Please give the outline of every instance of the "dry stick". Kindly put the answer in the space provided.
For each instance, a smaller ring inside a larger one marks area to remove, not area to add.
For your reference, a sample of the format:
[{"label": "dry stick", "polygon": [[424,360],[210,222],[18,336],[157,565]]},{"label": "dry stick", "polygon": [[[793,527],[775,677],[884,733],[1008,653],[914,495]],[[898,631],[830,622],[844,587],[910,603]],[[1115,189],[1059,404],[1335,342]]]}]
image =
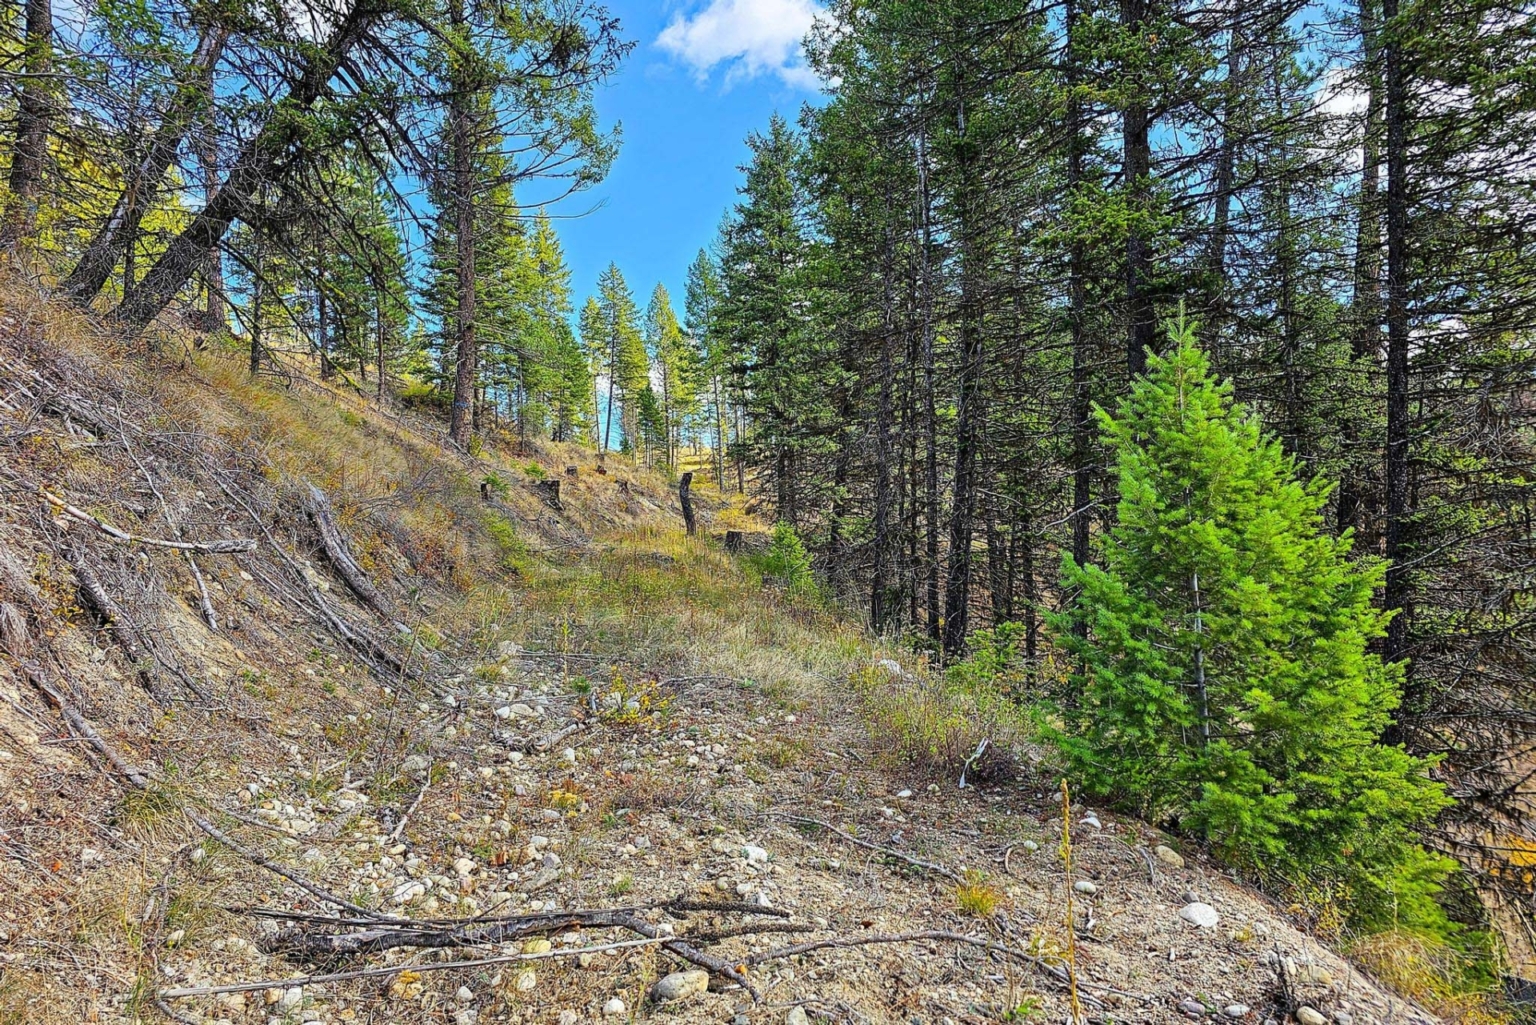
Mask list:
[{"label": "dry stick", "polygon": [[1063,815],[1061,853],[1063,858],[1066,888],[1067,938],[1066,954],[1072,1025],[1078,1025],[1082,1020],[1082,1010],[1079,997],[1075,958],[1075,946],[1076,926],[1073,907],[1074,882],[1072,878],[1072,852],[1070,836],[1070,795],[1067,780],[1063,777],[1061,784]]},{"label": "dry stick", "polygon": [[337,636],[351,646],[376,668],[381,667],[405,673],[404,661],[396,658],[377,641],[353,629],[331,610],[325,598],[309,580],[291,556],[279,545],[262,519],[234,490],[223,478],[222,472],[204,462],[214,481],[226,495],[246,513],[262,532],[272,549],[286,564],[308,593],[312,607],[305,610],[314,614]]},{"label": "dry stick", "polygon": [[389,604],[354,558],[343,534],[335,521],[329,499],[323,491],[312,483],[307,485],[304,502],[305,510],[318,529],[327,558],[354,594],[388,622],[403,630],[403,625],[398,623]]},{"label": "dry stick", "polygon": [[52,704],[56,707],[69,725],[106,759],[109,764],[137,788],[146,789],[152,782],[149,776],[120,757],[91,725],[74,709],[72,705],[47,682],[37,668],[23,661],[21,665],[23,673],[36,689]]},{"label": "dry stick", "polygon": [[799,816],[775,816],[781,820],[804,825],[814,825],[832,832],[843,839],[858,846],[895,857],[916,867],[939,874],[956,882],[962,882],[963,878],[960,874],[942,865],[913,857],[897,850],[857,838],[821,820]]},{"label": "dry stick", "polygon": [[660,945],[657,939],[644,938],[605,944],[538,953],[502,955],[476,959],[364,969],[338,973],[263,980],[258,982],[164,990],[158,994],[164,1000],[259,991],[274,988],[299,987],[397,975],[406,971],[421,973],[507,963],[579,956],[583,954]]},{"label": "dry stick", "polygon": [[[801,943],[753,954],[744,959],[743,964],[750,966],[829,948],[849,948],[867,945],[940,941],[959,943],[1014,957],[1035,966],[1059,984],[1069,985],[1069,974],[1059,966],[1022,950],[982,938],[943,930],[928,930],[895,934],[873,934],[856,937],[837,937]],[[1096,987],[1108,992],[1119,992],[1107,987]]]},{"label": "dry stick", "polygon": [[[123,421],[121,407],[117,409],[120,442],[140,471],[148,486],[159,502],[163,516],[179,540],[184,540],[183,531],[171,512],[169,505],[147,468],[138,457],[128,440],[126,427]],[[218,633],[218,622],[204,578],[192,552],[184,549],[183,553],[199,592],[201,609],[206,622],[211,630]]]},{"label": "dry stick", "polygon": [[395,842],[400,838],[407,824],[420,805],[430,784],[432,766],[429,765],[422,786],[413,802],[403,815],[390,834],[390,839]]},{"label": "dry stick", "polygon": [[141,684],[161,706],[168,706],[171,702],[159,686],[159,679],[146,667],[153,659],[142,636],[124,611],[120,608],[90,567],[83,552],[70,545],[64,556],[79,582],[82,595],[87,605],[91,606],[103,621],[135,667],[137,676]]},{"label": "dry stick", "polygon": [[49,503],[70,517],[92,526],[102,533],[118,541],[156,547],[213,554],[231,554],[254,550],[258,544],[254,538],[239,538],[206,542],[190,542],[146,537],[122,530],[70,504],[43,488],[41,494]]}]

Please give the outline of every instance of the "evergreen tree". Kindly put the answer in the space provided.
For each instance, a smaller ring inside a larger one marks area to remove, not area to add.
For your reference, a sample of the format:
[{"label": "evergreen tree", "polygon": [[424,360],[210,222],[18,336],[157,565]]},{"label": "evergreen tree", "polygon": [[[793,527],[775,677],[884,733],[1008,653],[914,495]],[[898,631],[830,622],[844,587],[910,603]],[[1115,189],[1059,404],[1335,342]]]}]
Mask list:
[{"label": "evergreen tree", "polygon": [[675,466],[685,423],[697,408],[699,371],[695,352],[684,337],[665,287],[658,283],[652,293],[645,316],[645,341],[654,370],[652,376],[660,388],[661,415],[664,427],[664,448],[666,464]]},{"label": "evergreen tree", "polygon": [[1050,730],[1089,790],[1130,803],[1153,821],[1173,821],[1205,836],[1231,860],[1264,872],[1302,871],[1347,879],[1359,890],[1359,914],[1388,916],[1394,899],[1417,915],[1435,916],[1429,891],[1412,880],[1438,876],[1433,861],[1413,845],[1414,830],[1448,803],[1442,787],[1427,778],[1428,763],[1377,742],[1399,700],[1402,671],[1368,652],[1369,642],[1384,635],[1388,616],[1370,603],[1384,572],[1380,562],[1349,559],[1350,538],[1323,530],[1328,486],[1297,480],[1295,459],[1209,374],[1207,360],[1183,320],[1171,330],[1171,352],[1155,358],[1114,415],[1098,414],[1114,464],[1120,497],[1115,525],[1104,541],[1101,566],[1064,562],[1077,598],[1057,623],[1062,642],[1081,660],[1075,699],[1064,705]]}]

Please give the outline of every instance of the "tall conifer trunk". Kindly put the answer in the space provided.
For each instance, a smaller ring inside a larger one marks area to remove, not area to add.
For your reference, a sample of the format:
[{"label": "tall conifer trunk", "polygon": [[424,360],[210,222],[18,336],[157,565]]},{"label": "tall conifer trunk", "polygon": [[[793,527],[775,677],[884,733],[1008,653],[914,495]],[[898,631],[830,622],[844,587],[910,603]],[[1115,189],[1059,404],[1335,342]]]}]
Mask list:
[{"label": "tall conifer trunk", "polygon": [[[1151,112],[1144,88],[1138,83],[1130,83],[1123,111],[1123,173],[1130,204],[1131,224],[1127,239],[1125,278],[1128,324],[1127,347],[1127,369],[1132,378],[1145,372],[1147,350],[1153,344],[1155,327],[1151,287],[1151,249],[1142,220],[1149,210],[1150,142]],[[1141,44],[1147,18],[1149,0],[1121,0],[1122,27]]]},{"label": "tall conifer trunk", "polygon": [[1387,181],[1386,211],[1387,273],[1386,319],[1387,325],[1387,436],[1385,466],[1386,494],[1386,556],[1390,563],[1384,587],[1384,606],[1397,612],[1389,625],[1386,640],[1386,656],[1394,661],[1407,657],[1411,597],[1405,562],[1409,550],[1410,472],[1408,389],[1410,385],[1409,348],[1408,269],[1407,84],[1402,42],[1403,30],[1397,22],[1398,0],[1383,0],[1386,76],[1385,116]]},{"label": "tall conifer trunk", "polygon": [[476,294],[472,86],[468,75],[469,45],[463,37],[467,24],[462,0],[450,0],[449,17],[455,44],[464,46],[465,52],[454,61],[450,100],[451,138],[453,170],[453,198],[456,222],[457,300],[455,315],[456,361],[449,435],[453,443],[467,447],[474,423],[478,349],[476,335]]},{"label": "tall conifer trunk", "polygon": [[53,115],[52,45],[53,27],[51,0],[25,0],[25,34],[22,64],[25,74],[16,110],[16,130],[9,176],[10,199],[0,219],[0,249],[12,252],[36,233],[37,215]]}]

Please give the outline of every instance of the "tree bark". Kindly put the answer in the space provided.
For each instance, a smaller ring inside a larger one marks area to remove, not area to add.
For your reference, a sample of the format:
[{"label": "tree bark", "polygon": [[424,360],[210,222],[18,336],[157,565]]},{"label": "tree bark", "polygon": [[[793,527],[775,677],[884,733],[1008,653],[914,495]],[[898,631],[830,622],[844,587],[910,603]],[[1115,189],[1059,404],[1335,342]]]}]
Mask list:
[{"label": "tree bark", "polygon": [[[1127,239],[1125,282],[1128,319],[1127,368],[1131,377],[1145,373],[1147,351],[1154,342],[1155,318],[1152,300],[1150,243],[1145,234],[1145,226],[1138,221],[1147,214],[1150,198],[1148,194],[1150,171],[1150,112],[1145,89],[1133,82],[1123,113],[1123,176],[1130,202],[1131,223]],[[1147,19],[1148,0],[1121,0],[1122,25],[1128,35],[1141,36]]]},{"label": "tree bark", "polygon": [[691,487],[693,476],[693,471],[687,471],[681,475],[679,486],[679,497],[682,513],[685,521],[686,531],[689,536],[695,535],[697,527],[695,515],[691,499]]},{"label": "tree bark", "polygon": [[22,64],[26,75],[16,109],[16,132],[9,177],[10,198],[0,222],[0,251],[13,252],[36,234],[36,219],[54,110],[54,90],[52,76],[52,44],[53,26],[51,0],[25,0],[25,38]]},{"label": "tree bark", "polygon": [[166,174],[182,144],[208,100],[213,71],[221,55],[229,31],[218,26],[205,29],[192,59],[193,78],[177,89],[149,143],[148,150],[130,174],[106,221],[100,226],[75,267],[60,285],[60,291],[81,306],[91,302],[107,281],[120,253],[127,253],[136,240],[142,219],[159,193]]},{"label": "tree bark", "polygon": [[[1382,97],[1377,68],[1379,58],[1374,0],[1360,0],[1358,9],[1367,84],[1367,103],[1362,135],[1362,160],[1360,193],[1358,199],[1352,298],[1353,330],[1351,334],[1352,381],[1365,383],[1377,368],[1380,356],[1381,300],[1380,208],[1379,185],[1381,156],[1378,135],[1381,118]],[[1375,501],[1368,499],[1359,471],[1341,474],[1337,511],[1339,532],[1355,529],[1357,549],[1369,551],[1375,548],[1374,518],[1380,512]],[[1370,392],[1367,386],[1347,395],[1344,443],[1346,449],[1361,442],[1353,407]],[[1358,460],[1350,460],[1358,468]]]},{"label": "tree bark", "polygon": [[[456,444],[465,448],[474,425],[474,404],[478,350],[476,335],[476,291],[473,140],[471,102],[471,89],[460,66],[457,72],[460,80],[453,83],[450,101],[454,179],[453,200],[455,205],[457,258],[456,367],[449,437]],[[451,30],[457,35],[466,24],[462,0],[452,0],[449,6]]]},{"label": "tree bark", "polygon": [[276,107],[256,136],[241,150],[224,183],[186,227],[172,241],[130,297],[125,297],[112,313],[112,318],[131,336],[136,336],[165,309],[194,273],[206,263],[208,253],[221,241],[234,219],[244,213],[259,187],[277,177],[304,130],[301,117],[326,91],[333,74],[379,15],[377,8],[355,0],[324,45],[316,50],[284,99]]},{"label": "tree bark", "polygon": [[1387,182],[1386,211],[1387,257],[1387,438],[1385,464],[1386,494],[1386,557],[1390,562],[1384,588],[1384,607],[1396,613],[1388,627],[1385,654],[1392,661],[1407,657],[1411,597],[1405,562],[1409,547],[1408,529],[1410,482],[1408,389],[1410,385],[1407,261],[1408,200],[1407,151],[1408,91],[1402,49],[1402,27],[1395,24],[1399,0],[1383,0],[1383,14],[1386,31],[1386,102],[1385,115]]},{"label": "tree bark", "polygon": [[[1091,410],[1090,354],[1084,323],[1086,312],[1086,262],[1085,245],[1079,231],[1073,231],[1069,247],[1068,294],[1072,357],[1072,451],[1073,473],[1072,558],[1079,565],[1086,565],[1089,560],[1093,470],[1092,459],[1093,436]],[[1080,15],[1076,0],[1066,0],[1066,76],[1069,92],[1068,118],[1067,191],[1069,199],[1075,196],[1082,183],[1085,143],[1083,136],[1083,110],[1076,88],[1080,71],[1076,49]]]}]

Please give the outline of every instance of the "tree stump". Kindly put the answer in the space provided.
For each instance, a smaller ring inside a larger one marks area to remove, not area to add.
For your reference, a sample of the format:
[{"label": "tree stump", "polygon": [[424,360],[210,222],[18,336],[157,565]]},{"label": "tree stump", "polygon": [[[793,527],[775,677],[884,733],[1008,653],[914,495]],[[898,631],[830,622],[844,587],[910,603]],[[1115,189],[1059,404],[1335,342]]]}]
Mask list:
[{"label": "tree stump", "polygon": [[695,535],[697,526],[690,493],[693,471],[687,471],[681,475],[679,486],[679,497],[683,516],[685,520],[687,534],[691,536]]},{"label": "tree stump", "polygon": [[724,545],[727,552],[734,554],[738,554],[744,549],[743,538],[743,533],[739,530],[727,530],[724,539]]},{"label": "tree stump", "polygon": [[554,509],[564,511],[560,499],[561,482],[558,478],[548,480],[539,480],[535,482],[535,488]]},{"label": "tree stump", "polygon": [[579,470],[578,466],[574,465],[568,465],[565,469],[565,475],[569,478],[575,479],[578,476]]}]

